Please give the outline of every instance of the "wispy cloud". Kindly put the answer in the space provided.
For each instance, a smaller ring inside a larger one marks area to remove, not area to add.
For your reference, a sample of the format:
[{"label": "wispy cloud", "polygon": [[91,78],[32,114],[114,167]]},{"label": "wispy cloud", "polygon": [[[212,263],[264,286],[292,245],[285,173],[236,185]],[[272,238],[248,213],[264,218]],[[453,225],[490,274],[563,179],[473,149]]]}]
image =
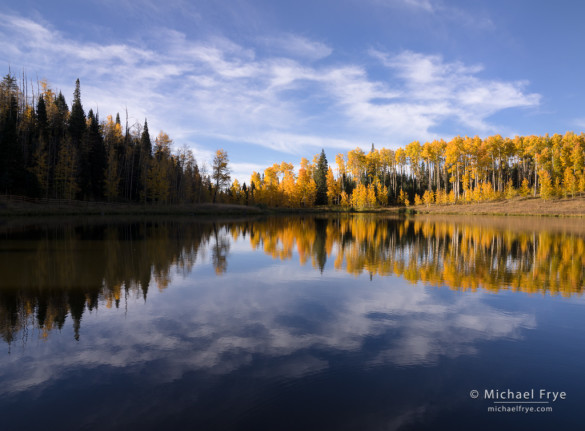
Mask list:
[{"label": "wispy cloud", "polygon": [[432,2],[431,0],[400,0],[401,3],[409,7],[410,7],[423,10],[427,12],[433,12],[435,11],[435,7]]},{"label": "wispy cloud", "polygon": [[262,37],[258,38],[258,41],[269,49],[279,53],[279,55],[288,55],[294,58],[317,60],[325,58],[331,55],[334,50],[323,42],[314,41],[302,36],[291,34],[282,35],[269,37]]},{"label": "wispy cloud", "polygon": [[[309,156],[324,147],[337,152],[374,142],[381,145],[402,145],[414,139],[430,139],[437,136],[437,128],[448,121],[479,133],[497,130],[488,118],[502,109],[537,106],[541,96],[525,92],[528,82],[482,79],[482,66],[446,61],[442,56],[406,51],[393,54],[379,50],[369,50],[370,60],[362,65],[336,59],[334,49],[322,42],[292,34],[269,36],[244,45],[219,34],[194,40],[182,32],[165,28],[153,28],[151,41],[116,43],[79,42],[46,24],[18,16],[0,14],[0,55],[6,63],[45,76],[66,94],[70,94],[76,77],[81,78],[84,106],[106,114],[127,111],[138,124],[147,116],[153,134],[164,128],[180,145],[189,144],[200,161],[205,161],[220,142],[293,155],[292,161]],[[258,159],[259,151],[241,151],[232,161],[242,164],[273,163],[274,154]],[[372,78],[372,69],[384,66],[385,76]]]},{"label": "wispy cloud", "polygon": [[409,51],[405,51],[397,55],[391,55],[371,49],[371,55],[378,59],[403,82],[404,99],[409,100],[411,106],[423,118],[429,120],[432,125],[437,125],[449,118],[454,118],[462,124],[484,132],[494,131],[494,126],[487,121],[489,117],[499,111],[509,108],[528,107],[537,106],[540,101],[540,94],[526,94],[527,81],[517,81],[513,82],[481,79],[478,75],[483,69],[480,65],[467,66],[459,62],[446,63],[440,55],[425,55]]},{"label": "wispy cloud", "polygon": [[478,13],[472,14],[461,8],[448,4],[442,0],[370,0],[373,4],[386,7],[406,9],[416,13],[431,15],[434,19],[438,19],[447,22],[455,22],[459,25],[463,25],[467,27],[483,30],[493,29],[494,25],[492,20],[486,13]]},{"label": "wispy cloud", "polygon": [[581,129],[585,129],[585,118],[578,118],[573,121],[573,125]]}]

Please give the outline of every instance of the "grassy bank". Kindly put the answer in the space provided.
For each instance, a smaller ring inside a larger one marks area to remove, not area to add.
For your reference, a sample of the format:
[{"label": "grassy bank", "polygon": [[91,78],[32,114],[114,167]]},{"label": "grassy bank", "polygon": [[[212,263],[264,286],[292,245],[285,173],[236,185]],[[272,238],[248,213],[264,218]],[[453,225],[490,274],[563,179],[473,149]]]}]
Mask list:
[{"label": "grassy bank", "polygon": [[[251,206],[227,204],[177,204],[169,205],[122,203],[92,202],[68,200],[42,200],[19,197],[12,197],[0,196],[0,216],[8,217],[21,216],[82,216],[105,215],[140,215],[157,216],[162,215],[197,216],[228,216],[232,215],[245,216],[276,214],[304,214],[345,213],[354,212],[353,210],[330,206],[306,208],[270,208],[263,206]],[[404,207],[393,207],[389,208],[378,208],[359,212],[378,213],[397,213],[401,211],[406,211]]]},{"label": "grassy bank", "polygon": [[545,201],[538,198],[529,198],[517,197],[509,200],[453,205],[442,205],[399,207],[376,208],[363,211],[355,211],[331,206],[308,208],[273,208],[226,204],[185,204],[167,205],[124,203],[113,203],[58,200],[43,201],[24,198],[8,198],[0,196],[0,216],[39,216],[114,215],[160,215],[213,216],[228,215],[248,216],[268,214],[311,214],[334,213],[363,213],[396,214],[400,213],[435,214],[530,216],[569,217],[585,217],[585,196],[571,199],[554,199]]},{"label": "grassy bank", "polygon": [[87,202],[83,201],[61,200],[36,201],[31,199],[20,199],[0,197],[0,216],[49,216],[56,215],[60,216],[69,215],[253,215],[265,213],[261,208],[238,205],[220,204],[185,204],[167,205],[124,203]]},{"label": "grassy bank", "polygon": [[516,197],[511,199],[487,202],[451,205],[434,205],[428,206],[420,205],[411,207],[418,214],[449,214],[472,215],[495,215],[518,216],[538,216],[561,217],[585,217],[585,197],[581,197],[562,199],[543,200],[539,198],[525,197]]}]

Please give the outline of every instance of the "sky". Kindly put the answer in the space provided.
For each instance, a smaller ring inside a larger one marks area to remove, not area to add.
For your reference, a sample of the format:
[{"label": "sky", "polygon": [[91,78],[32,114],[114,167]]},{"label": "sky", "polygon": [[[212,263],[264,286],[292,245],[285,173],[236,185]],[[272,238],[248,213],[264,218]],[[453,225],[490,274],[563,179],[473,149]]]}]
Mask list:
[{"label": "sky", "polygon": [[0,0],[0,68],[3,74],[25,75],[33,89],[44,78],[71,103],[76,79],[80,78],[83,107],[99,112],[101,118],[118,113],[124,123],[127,111],[129,126],[142,124],[147,119],[152,139],[162,130],[173,139],[173,148],[190,147],[200,165],[210,166],[215,150],[227,150],[233,177],[248,182],[251,173],[285,160],[298,168],[301,156],[310,160],[324,148],[331,165],[336,154],[360,147],[367,152],[371,147],[396,149],[416,140],[450,139],[456,136],[506,136],[582,132],[585,127],[585,56],[583,52],[585,1],[503,0],[452,1],[442,0],[165,0],[106,0],[60,1]]}]

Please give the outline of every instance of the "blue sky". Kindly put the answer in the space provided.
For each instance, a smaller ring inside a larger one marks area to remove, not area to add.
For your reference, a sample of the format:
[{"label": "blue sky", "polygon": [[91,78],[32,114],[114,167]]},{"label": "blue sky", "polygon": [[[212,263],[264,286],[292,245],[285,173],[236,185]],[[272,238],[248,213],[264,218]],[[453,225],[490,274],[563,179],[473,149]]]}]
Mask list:
[{"label": "blue sky", "polygon": [[331,163],[337,154],[358,147],[396,148],[415,140],[450,139],[455,135],[486,136],[498,133],[506,136],[584,131],[585,125],[585,56],[583,52],[585,3],[576,1],[504,0],[453,1],[427,0],[325,0],[267,1],[263,0],[203,1],[165,0],[4,1],[0,10],[0,62],[4,72],[25,73],[31,81],[46,78],[54,89],[61,90],[70,104],[76,78],[80,78],[83,108],[99,110],[101,117],[128,110],[130,124],[142,123],[146,117],[153,137],[162,129],[174,140],[175,147],[189,146],[200,163],[209,163],[216,148],[228,150],[234,177],[247,181],[251,172],[285,160],[298,166],[301,156],[310,159],[324,148]]}]

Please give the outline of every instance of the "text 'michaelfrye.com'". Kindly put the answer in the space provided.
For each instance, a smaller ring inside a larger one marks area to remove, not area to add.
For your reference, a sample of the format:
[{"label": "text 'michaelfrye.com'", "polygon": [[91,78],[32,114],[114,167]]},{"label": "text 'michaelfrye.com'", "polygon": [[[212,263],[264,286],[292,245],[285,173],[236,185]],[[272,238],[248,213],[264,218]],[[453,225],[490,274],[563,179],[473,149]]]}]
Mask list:
[{"label": "text 'michaelfrye.com'", "polygon": [[470,391],[469,396],[473,399],[482,399],[493,403],[487,408],[488,412],[505,413],[536,413],[553,412],[552,404],[568,399],[566,391],[557,391],[545,389],[535,389],[533,388],[525,390],[497,389],[491,389],[478,390],[474,389]]}]

